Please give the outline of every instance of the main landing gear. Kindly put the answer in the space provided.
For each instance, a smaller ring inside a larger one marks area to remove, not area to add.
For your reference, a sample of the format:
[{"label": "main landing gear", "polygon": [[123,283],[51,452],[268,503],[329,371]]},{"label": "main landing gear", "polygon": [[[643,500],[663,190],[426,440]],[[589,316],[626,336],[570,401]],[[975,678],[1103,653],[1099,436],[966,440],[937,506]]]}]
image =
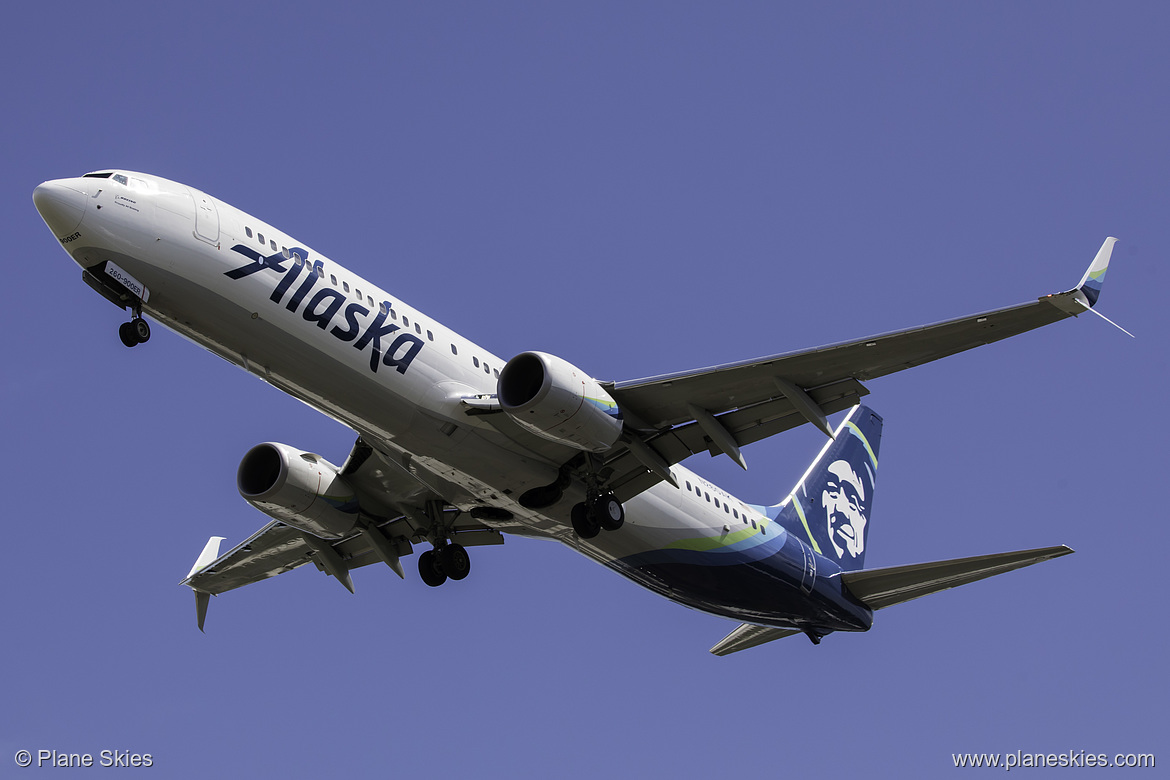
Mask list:
[{"label": "main landing gear", "polygon": [[130,322],[123,323],[119,328],[119,337],[123,344],[128,347],[133,347],[141,343],[148,341],[150,337],[150,327],[147,321],[142,318],[140,314],[136,314]]},{"label": "main landing gear", "polygon": [[590,539],[596,537],[602,530],[615,531],[621,528],[625,520],[624,509],[621,503],[612,492],[599,492],[588,496],[586,502],[577,504],[573,507],[571,517],[573,527],[579,538]]},{"label": "main landing gear", "polygon": [[420,576],[426,585],[437,588],[449,579],[456,580],[461,580],[467,577],[471,569],[470,558],[463,546],[453,543],[449,543],[421,553],[418,560],[418,565]]},{"label": "main landing gear", "polygon": [[427,502],[424,510],[429,526],[426,536],[433,545],[433,549],[425,551],[419,555],[418,566],[420,576],[424,583],[432,587],[438,587],[448,580],[461,580],[469,576],[471,565],[470,558],[466,550],[462,545],[449,541],[451,531],[445,517],[443,501],[432,500]]}]

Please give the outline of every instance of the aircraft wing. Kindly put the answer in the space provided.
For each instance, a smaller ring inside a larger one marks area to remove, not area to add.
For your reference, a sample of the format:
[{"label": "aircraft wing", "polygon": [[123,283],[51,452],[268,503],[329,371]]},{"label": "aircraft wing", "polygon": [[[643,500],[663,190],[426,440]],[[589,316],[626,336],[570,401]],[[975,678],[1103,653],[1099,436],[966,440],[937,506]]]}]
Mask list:
[{"label": "aircraft wing", "polygon": [[[338,540],[320,539],[278,521],[272,521],[221,556],[218,549],[224,537],[211,537],[186,579],[179,584],[192,588],[196,595],[198,625],[202,631],[210,597],[293,570],[307,563],[334,577],[352,592],[351,570],[379,562],[387,564],[400,577],[405,577],[399,558],[412,552],[412,542],[423,541],[420,532],[427,520],[408,509],[439,497],[414,480],[403,478],[405,471],[392,469],[382,455],[359,438],[341,472],[357,492],[362,509],[358,529],[348,537]],[[451,538],[466,547],[504,543],[501,534],[466,514],[449,512],[448,530]]]},{"label": "aircraft wing", "polygon": [[[193,572],[180,584],[215,595],[266,579],[315,561],[321,570],[332,574],[319,557],[327,554],[319,548],[328,545],[344,564],[347,571],[381,561],[375,546],[360,532],[341,540],[332,542],[315,538],[309,539],[305,533],[274,520],[224,554],[220,555]],[[394,522],[403,523],[401,519],[381,526],[372,526],[385,537],[396,556],[410,554],[410,541],[402,532],[408,529],[394,527]],[[404,576],[400,565],[394,565],[399,577]]]},{"label": "aircraft wing", "polygon": [[1092,309],[1097,300],[1116,238],[1107,238],[1077,288],[1018,305],[932,324],[814,348],[685,372],[615,383],[610,391],[631,426],[642,431],[641,441],[653,451],[648,454],[637,442],[615,449],[605,461],[611,471],[610,484],[624,501],[666,477],[664,470],[690,455],[705,450],[714,455],[723,452],[745,466],[739,447],[811,421],[831,436],[826,415],[854,406],[867,391],[863,382],[1026,332]]}]

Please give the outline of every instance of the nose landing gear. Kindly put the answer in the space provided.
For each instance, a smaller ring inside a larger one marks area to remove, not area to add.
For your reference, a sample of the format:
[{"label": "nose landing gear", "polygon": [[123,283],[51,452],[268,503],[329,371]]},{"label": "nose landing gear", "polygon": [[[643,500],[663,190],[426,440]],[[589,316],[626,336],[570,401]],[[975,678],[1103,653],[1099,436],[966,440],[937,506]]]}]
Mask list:
[{"label": "nose landing gear", "polygon": [[150,327],[147,321],[142,318],[140,314],[136,314],[134,318],[129,322],[123,323],[119,328],[119,337],[123,344],[128,347],[133,347],[141,343],[148,341],[150,337]]}]

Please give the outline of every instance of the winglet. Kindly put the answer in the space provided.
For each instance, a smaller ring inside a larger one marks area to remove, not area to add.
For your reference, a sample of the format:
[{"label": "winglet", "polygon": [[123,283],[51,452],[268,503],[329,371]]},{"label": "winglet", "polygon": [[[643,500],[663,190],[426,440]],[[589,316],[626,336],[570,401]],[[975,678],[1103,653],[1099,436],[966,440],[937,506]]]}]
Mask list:
[{"label": "winglet", "polygon": [[185,579],[189,579],[195,574],[216,560],[219,556],[219,550],[221,542],[225,540],[225,537],[211,536]]},{"label": "winglet", "polygon": [[1110,261],[1113,248],[1118,239],[1114,237],[1107,237],[1095,257],[1088,269],[1075,289],[1079,294],[1077,299],[1084,298],[1081,302],[1089,308],[1095,306],[1099,297]]},{"label": "winglet", "polygon": [[1073,291],[1073,300],[1086,309],[1133,338],[1133,334],[1095,309],[1103,284],[1104,278],[1110,262],[1112,251],[1117,239],[1113,237],[1107,237],[1078,286]]}]

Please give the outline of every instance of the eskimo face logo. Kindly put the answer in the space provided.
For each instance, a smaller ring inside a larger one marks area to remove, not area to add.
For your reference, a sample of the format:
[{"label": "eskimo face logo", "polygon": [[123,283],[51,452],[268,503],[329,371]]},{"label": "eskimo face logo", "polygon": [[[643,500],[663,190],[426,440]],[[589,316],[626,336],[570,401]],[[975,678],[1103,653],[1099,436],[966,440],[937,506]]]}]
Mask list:
[{"label": "eskimo face logo", "polygon": [[826,514],[827,535],[839,559],[848,555],[855,558],[864,553],[866,516],[865,511],[865,489],[863,481],[846,460],[837,460],[828,466],[825,487],[822,495],[821,502]]},{"label": "eskimo face logo", "polygon": [[[301,311],[302,317],[341,341],[351,343],[358,351],[370,347],[370,370],[376,373],[380,364],[404,374],[424,345],[421,339],[409,333],[400,333],[384,347],[382,339],[400,330],[397,324],[385,322],[392,305],[384,301],[375,314],[361,299],[351,300],[339,290],[325,286],[310,295],[323,273],[319,273],[320,260],[314,265],[302,259],[308,252],[297,247],[292,252],[296,260],[289,260],[281,251],[266,257],[248,246],[236,245],[231,249],[250,259],[251,263],[224,272],[230,279],[239,280],[261,271],[270,270],[283,276],[268,298],[277,305],[283,304],[289,312]],[[285,302],[285,297],[306,269],[304,277]],[[343,323],[330,327],[339,314]],[[300,308],[307,297],[309,302]],[[373,312],[372,320],[367,320]]]}]

